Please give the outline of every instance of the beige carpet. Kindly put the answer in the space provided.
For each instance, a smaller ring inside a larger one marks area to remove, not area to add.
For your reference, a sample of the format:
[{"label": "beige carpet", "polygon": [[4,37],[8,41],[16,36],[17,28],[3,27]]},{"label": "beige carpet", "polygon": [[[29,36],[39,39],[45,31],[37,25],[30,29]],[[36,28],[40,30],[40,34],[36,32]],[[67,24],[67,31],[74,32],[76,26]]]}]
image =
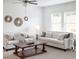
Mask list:
[{"label": "beige carpet", "polygon": [[[76,59],[76,52],[71,50],[72,51],[68,51],[64,52],[63,50],[55,49],[57,48],[46,47],[47,53],[42,54],[30,57],[24,59]],[[3,54],[3,59],[20,59],[20,58],[14,55],[13,52],[14,51],[7,51],[9,52],[4,51]]]}]

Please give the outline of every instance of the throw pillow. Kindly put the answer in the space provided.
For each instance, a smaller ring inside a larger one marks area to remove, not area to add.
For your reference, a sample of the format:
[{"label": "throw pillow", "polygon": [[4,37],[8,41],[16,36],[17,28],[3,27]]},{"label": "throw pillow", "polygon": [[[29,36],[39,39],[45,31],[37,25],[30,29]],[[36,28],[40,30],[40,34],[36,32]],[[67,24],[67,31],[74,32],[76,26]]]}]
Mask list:
[{"label": "throw pillow", "polygon": [[19,35],[24,36],[24,34],[22,33]]},{"label": "throw pillow", "polygon": [[13,40],[13,36],[12,36],[8,34],[7,35],[6,33],[5,38],[10,41],[11,40]]},{"label": "throw pillow", "polygon": [[69,38],[70,36],[70,34],[66,34],[64,38]]},{"label": "throw pillow", "polygon": [[59,36],[59,40],[64,40],[65,36],[65,34]]},{"label": "throw pillow", "polygon": [[41,37],[45,37],[46,36],[46,32],[42,32],[42,33]]},{"label": "throw pillow", "polygon": [[30,38],[29,34],[28,36],[27,34],[27,38]]}]

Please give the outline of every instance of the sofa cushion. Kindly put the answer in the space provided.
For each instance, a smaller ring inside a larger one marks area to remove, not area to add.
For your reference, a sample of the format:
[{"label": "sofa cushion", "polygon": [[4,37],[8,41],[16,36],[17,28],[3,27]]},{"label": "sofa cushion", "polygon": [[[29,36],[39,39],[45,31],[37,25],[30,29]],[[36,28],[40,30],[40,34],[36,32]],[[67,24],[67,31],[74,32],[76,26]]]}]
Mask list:
[{"label": "sofa cushion", "polygon": [[13,35],[9,33],[6,33],[6,35],[5,33],[3,38],[9,40],[9,41],[13,40]]},{"label": "sofa cushion", "polygon": [[58,39],[59,38],[59,34],[54,32],[54,33],[51,34],[51,38]]},{"label": "sofa cushion", "polygon": [[49,40],[51,38],[45,37],[39,37],[39,40]]},{"label": "sofa cushion", "polygon": [[55,38],[51,38],[45,37],[40,37],[39,39],[43,41],[52,43],[59,44],[64,44],[64,41],[63,40],[59,40]]},{"label": "sofa cushion", "polygon": [[68,38],[70,36],[68,34],[70,33],[64,32],[52,32],[51,37],[56,39],[63,40],[64,38]]},{"label": "sofa cushion", "polygon": [[25,38],[25,34],[23,33],[14,33],[14,39],[17,40],[24,40]]},{"label": "sofa cushion", "polygon": [[46,32],[46,37],[51,38],[51,32]]},{"label": "sofa cushion", "polygon": [[60,40],[64,40],[65,36],[65,34],[61,35],[60,35],[58,39]]},{"label": "sofa cushion", "polygon": [[64,41],[63,40],[53,39],[48,40],[52,43],[59,44],[64,44]]},{"label": "sofa cushion", "polygon": [[46,36],[46,32],[42,32],[42,33],[41,37],[45,37]]},{"label": "sofa cushion", "polygon": [[64,33],[66,34],[63,34],[59,36],[59,40],[64,40],[65,38],[69,38],[70,36],[70,34],[68,33]]}]

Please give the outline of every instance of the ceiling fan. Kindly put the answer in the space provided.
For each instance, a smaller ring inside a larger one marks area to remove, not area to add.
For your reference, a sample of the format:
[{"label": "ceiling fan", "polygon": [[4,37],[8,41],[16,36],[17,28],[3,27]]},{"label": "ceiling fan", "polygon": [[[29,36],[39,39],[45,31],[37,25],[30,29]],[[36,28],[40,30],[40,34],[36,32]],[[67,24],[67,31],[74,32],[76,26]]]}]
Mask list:
[{"label": "ceiling fan", "polygon": [[25,7],[25,15],[24,20],[27,21],[28,21],[28,17],[26,15],[26,8],[27,4],[31,4],[36,5],[39,3],[35,3],[38,1],[34,0],[18,0],[18,1],[14,3],[18,4],[19,3],[24,5]]},{"label": "ceiling fan", "polygon": [[19,1],[15,3],[19,3],[28,4],[26,3],[31,4],[37,5],[39,3],[35,3],[38,1],[34,0],[17,0]]}]

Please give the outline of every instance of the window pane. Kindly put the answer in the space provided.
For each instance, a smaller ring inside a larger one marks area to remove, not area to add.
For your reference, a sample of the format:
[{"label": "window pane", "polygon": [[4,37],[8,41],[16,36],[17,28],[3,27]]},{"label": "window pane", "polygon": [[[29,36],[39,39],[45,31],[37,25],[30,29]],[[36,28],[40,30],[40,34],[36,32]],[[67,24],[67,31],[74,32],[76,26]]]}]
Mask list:
[{"label": "window pane", "polygon": [[66,12],[68,13],[64,13],[64,26],[65,24],[64,28],[66,32],[71,32],[75,33],[76,31],[76,13],[74,12]]},{"label": "window pane", "polygon": [[73,14],[69,15],[66,14],[65,17],[65,23],[76,23],[76,15]]},{"label": "window pane", "polygon": [[51,22],[52,28],[51,26],[52,30],[53,31],[61,31],[61,26],[62,28],[61,24],[61,20],[62,16],[61,13],[53,13],[55,14],[51,14]]},{"label": "window pane", "polygon": [[74,32],[72,33],[76,32],[76,24],[66,24],[66,31],[69,32]]},{"label": "window pane", "polygon": [[52,23],[61,23],[61,14],[57,13],[59,14],[53,14],[51,15]]}]

